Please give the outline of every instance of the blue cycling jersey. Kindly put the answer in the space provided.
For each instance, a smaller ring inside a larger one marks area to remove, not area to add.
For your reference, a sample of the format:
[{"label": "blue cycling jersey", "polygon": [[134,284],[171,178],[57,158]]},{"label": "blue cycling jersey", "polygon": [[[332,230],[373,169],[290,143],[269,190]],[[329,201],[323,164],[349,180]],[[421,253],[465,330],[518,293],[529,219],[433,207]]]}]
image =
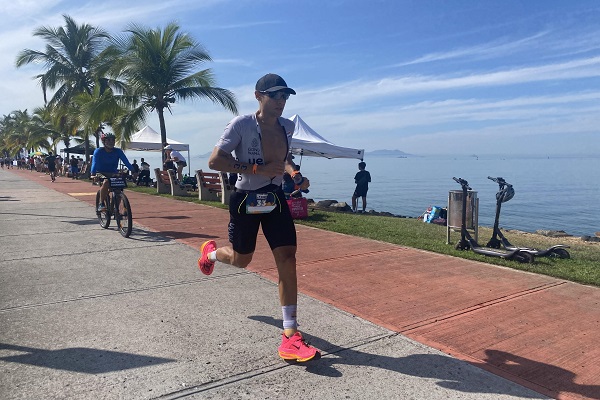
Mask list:
[{"label": "blue cycling jersey", "polygon": [[104,147],[94,150],[91,168],[91,174],[94,175],[98,172],[114,173],[118,173],[118,162],[120,159],[130,171],[134,168],[133,167],[122,150],[118,148],[113,148],[113,150],[109,152]]}]

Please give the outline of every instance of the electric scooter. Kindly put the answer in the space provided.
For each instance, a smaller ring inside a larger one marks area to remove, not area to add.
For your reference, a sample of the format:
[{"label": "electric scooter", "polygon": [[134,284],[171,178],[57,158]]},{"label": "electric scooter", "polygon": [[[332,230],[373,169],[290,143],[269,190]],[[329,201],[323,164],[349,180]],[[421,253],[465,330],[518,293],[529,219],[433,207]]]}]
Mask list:
[{"label": "electric scooter", "polygon": [[489,248],[480,246],[471,236],[467,230],[466,225],[467,193],[471,189],[467,181],[461,178],[452,177],[454,180],[461,185],[463,194],[462,203],[461,237],[460,241],[456,244],[455,248],[459,250],[471,250],[475,253],[493,257],[498,257],[510,260],[514,260],[523,263],[532,263],[534,260],[534,255],[527,252],[524,252],[519,249],[507,250]]},{"label": "electric scooter", "polygon": [[510,200],[514,195],[514,190],[511,184],[507,183],[501,176],[496,178],[488,176],[489,179],[495,182],[499,185],[499,190],[496,195],[496,213],[493,231],[493,234],[486,246],[492,248],[499,249],[501,246],[507,250],[517,250],[528,253],[534,256],[541,257],[553,257],[566,259],[570,257],[570,253],[564,248],[569,248],[569,246],[560,244],[552,246],[544,250],[540,250],[533,248],[520,248],[512,245],[499,229],[499,219],[501,207],[501,204]]}]

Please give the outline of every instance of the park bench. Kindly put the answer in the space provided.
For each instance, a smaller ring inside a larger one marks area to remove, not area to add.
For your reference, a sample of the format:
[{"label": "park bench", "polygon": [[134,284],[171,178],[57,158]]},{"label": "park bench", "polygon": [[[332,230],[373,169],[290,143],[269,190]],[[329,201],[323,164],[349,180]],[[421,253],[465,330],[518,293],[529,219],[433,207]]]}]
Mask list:
[{"label": "park bench", "polygon": [[170,194],[174,196],[189,196],[189,191],[193,190],[192,185],[183,185],[178,183],[175,176],[175,171],[171,170],[163,171],[156,167],[154,170],[155,171],[157,192],[160,194]]},{"label": "park bench", "polygon": [[210,201],[220,201],[224,204],[229,204],[229,198],[235,187],[229,184],[226,173],[220,172],[204,172],[201,170],[196,170],[196,176],[199,193],[199,200]]}]

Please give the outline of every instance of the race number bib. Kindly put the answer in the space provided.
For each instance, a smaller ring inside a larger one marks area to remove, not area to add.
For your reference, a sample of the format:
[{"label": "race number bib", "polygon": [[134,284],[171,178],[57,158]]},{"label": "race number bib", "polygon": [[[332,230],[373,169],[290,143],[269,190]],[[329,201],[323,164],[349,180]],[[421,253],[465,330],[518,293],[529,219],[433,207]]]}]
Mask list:
[{"label": "race number bib", "polygon": [[126,188],[127,186],[125,179],[121,177],[112,177],[110,178],[109,179],[111,188],[120,188],[118,189]]},{"label": "race number bib", "polygon": [[276,198],[273,192],[268,192],[266,193],[248,193],[246,200],[246,214],[256,214],[269,213],[276,208]]}]

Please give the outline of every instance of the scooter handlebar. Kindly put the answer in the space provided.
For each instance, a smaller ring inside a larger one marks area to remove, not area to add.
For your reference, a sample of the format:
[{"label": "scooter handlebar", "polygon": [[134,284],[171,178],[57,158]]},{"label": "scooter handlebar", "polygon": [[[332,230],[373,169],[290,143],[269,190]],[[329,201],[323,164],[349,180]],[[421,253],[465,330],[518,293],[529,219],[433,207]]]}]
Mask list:
[{"label": "scooter handlebar", "polygon": [[490,180],[491,180],[497,183],[498,182],[498,178],[495,178],[491,176],[486,177]]},{"label": "scooter handlebar", "polygon": [[508,183],[501,177],[493,178],[495,177],[488,176],[488,180],[489,179],[496,183],[500,185],[507,185]]},{"label": "scooter handlebar", "polygon": [[471,190],[467,181],[461,178],[459,178],[453,177],[453,181],[454,180],[461,185],[461,186],[466,187],[467,190]]}]

